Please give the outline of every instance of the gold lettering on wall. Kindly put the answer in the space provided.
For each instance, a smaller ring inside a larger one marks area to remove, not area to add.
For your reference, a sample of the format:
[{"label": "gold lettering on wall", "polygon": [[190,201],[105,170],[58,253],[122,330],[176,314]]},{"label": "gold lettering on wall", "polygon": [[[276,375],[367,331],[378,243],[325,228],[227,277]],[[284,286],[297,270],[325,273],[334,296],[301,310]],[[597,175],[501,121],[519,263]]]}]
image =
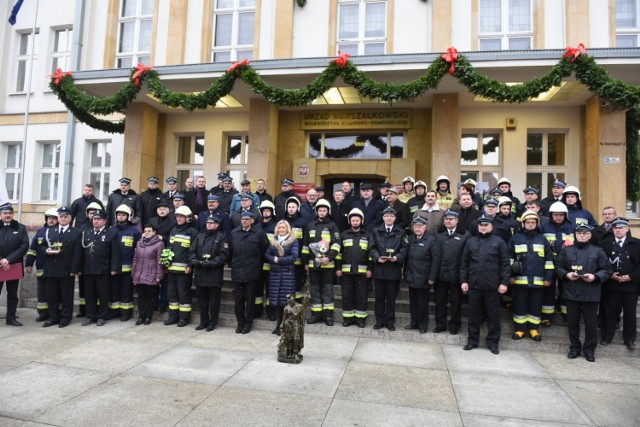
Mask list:
[{"label": "gold lettering on wall", "polygon": [[351,110],[329,111],[307,111],[302,113],[301,118],[301,129],[306,130],[348,129],[407,129],[411,127],[411,115],[409,110],[403,109],[394,109],[390,110]]}]

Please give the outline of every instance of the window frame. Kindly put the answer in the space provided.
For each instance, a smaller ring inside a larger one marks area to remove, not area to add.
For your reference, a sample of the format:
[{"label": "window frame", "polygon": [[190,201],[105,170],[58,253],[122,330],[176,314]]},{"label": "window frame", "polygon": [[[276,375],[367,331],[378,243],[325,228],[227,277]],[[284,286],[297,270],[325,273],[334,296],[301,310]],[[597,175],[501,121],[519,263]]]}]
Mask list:
[{"label": "window frame", "polygon": [[[149,37],[153,38],[153,21],[154,15],[142,15],[142,7],[144,0],[136,0],[136,8],[135,15],[123,16],[125,12],[125,2],[131,0],[120,0],[115,61],[115,68],[130,68],[134,67],[139,63],[145,62],[149,65],[151,58],[151,50],[153,46],[152,42],[149,43],[150,51],[143,51],[139,50],[141,35],[141,26],[143,22],[151,22]],[[122,44],[123,31],[122,30],[123,24],[129,24],[134,23],[134,30],[132,44],[132,51],[120,52]],[[129,58],[131,61],[131,65],[124,65],[120,62]]]},{"label": "window frame", "polygon": [[[21,144],[19,141],[3,141],[1,145],[3,157],[5,160],[3,166],[4,180],[9,201],[15,202],[19,200],[20,196],[21,179],[22,177],[21,170],[23,158],[23,152]],[[9,166],[9,147],[16,147],[18,151],[16,156],[17,158],[16,164]],[[9,174],[13,176],[13,192],[7,184],[9,182],[7,178]]]},{"label": "window frame", "polygon": [[[526,159],[526,172],[528,177],[531,174],[542,174],[542,184],[540,190],[541,199],[551,195],[551,184],[554,180],[559,179],[564,181],[568,173],[567,160],[569,131],[566,129],[536,129],[532,128],[527,130],[527,151],[529,148],[529,135],[534,134],[542,134],[542,165],[530,165]],[[564,161],[564,165],[548,165],[549,134],[562,134],[565,136],[563,157]],[[533,184],[527,180],[527,185]]]},{"label": "window frame", "polygon": [[[504,146],[504,134],[502,129],[495,129],[488,128],[484,129],[462,129],[460,136],[459,152],[460,164],[460,182],[464,182],[467,178],[471,177],[479,184],[482,182],[488,182],[488,187],[487,191],[492,189],[496,185],[499,178],[502,174]],[[499,141],[497,159],[497,164],[484,164],[482,152],[484,144],[484,135],[493,135],[498,134]],[[463,164],[462,151],[462,144],[464,135],[476,135],[476,147],[477,157],[476,164]],[[492,178],[488,181],[483,180],[484,174],[491,174]],[[481,187],[476,189],[481,192]]]},{"label": "window frame", "polygon": [[[225,172],[232,178],[234,183],[240,182],[244,179],[247,179],[247,168],[249,161],[249,146],[250,142],[248,132],[233,132],[224,134],[224,146]],[[231,149],[231,141],[234,139],[240,140],[240,163],[230,163],[229,152]]]},{"label": "window frame", "polygon": [[[616,20],[615,24],[616,28],[615,32],[616,42],[616,47],[640,47],[640,2],[637,0],[627,0],[633,2],[635,9],[635,27],[622,27],[618,26],[618,20],[616,15]],[[635,40],[633,46],[622,46],[619,42],[619,38],[622,37],[628,38],[633,37]],[[616,0],[615,8],[617,12],[618,8],[618,1],[621,0]]]},{"label": "window frame", "polygon": [[[73,40],[73,27],[61,27],[59,28],[52,28],[52,32],[50,54],[50,65],[49,69],[53,75],[58,68],[66,71],[71,69],[71,64]],[[58,42],[60,39],[59,34],[66,33],[67,44],[65,47],[66,50],[61,50]]]},{"label": "window frame", "polygon": [[[16,64],[13,82],[13,88],[12,93],[17,94],[26,94],[27,90],[33,82],[33,71],[36,70],[36,66],[38,59],[38,47],[40,35],[40,29],[36,28],[34,38],[32,29],[17,33],[16,60]],[[34,47],[33,52],[33,68],[31,65],[31,54],[32,46]],[[24,53],[21,54],[24,40],[26,40],[26,45],[24,48]],[[34,87],[31,85],[32,92]],[[21,82],[21,89],[19,86]]]},{"label": "window frame", "polygon": [[[482,49],[482,40],[500,40],[500,50],[531,50],[535,49],[534,26],[533,0],[529,0],[529,31],[511,31],[509,27],[510,9],[509,0],[500,0],[501,8],[501,30],[497,32],[482,32],[482,4],[483,0],[479,0],[478,7],[478,51],[488,51],[496,49]],[[510,39],[524,39],[529,38],[529,49],[510,49]]]},{"label": "window frame", "polygon": [[[61,148],[61,141],[37,141],[41,155],[40,167],[38,173],[40,177],[39,182],[39,201],[57,201],[58,191],[58,185],[60,181],[60,166],[62,153]],[[50,146],[58,146],[53,148],[52,165],[45,165],[46,157],[46,149]],[[44,195],[43,192],[45,186],[44,183],[45,176],[49,176],[49,189],[48,194]]]},{"label": "window frame", "polygon": [[[175,165],[179,181],[178,186],[183,186],[187,176],[195,179],[196,176],[204,176],[204,171],[206,147],[206,139],[204,133],[198,132],[197,133],[179,134],[176,135]],[[180,162],[180,145],[183,138],[189,141],[188,154],[188,162]],[[202,162],[196,162],[196,147],[198,139],[203,139]]]},{"label": "window frame", "polygon": [[[231,62],[246,59],[253,60],[253,54],[255,43],[256,2],[251,6],[240,6],[240,0],[233,0],[233,6],[225,8],[217,8],[217,1],[214,0],[213,23],[213,27],[211,45],[211,62]],[[218,25],[218,16],[231,15],[231,34],[230,36],[231,44],[216,46],[216,32]],[[240,15],[252,13],[253,21],[251,40],[251,44],[239,44]],[[229,59],[216,59],[216,54],[229,53]]]},{"label": "window frame", "polygon": [[[87,140],[88,147],[87,151],[89,158],[87,163],[89,167],[87,169],[89,176],[88,182],[94,186],[94,195],[103,202],[106,202],[111,191],[110,189],[111,167],[111,151],[113,148],[113,142],[110,140]],[[100,165],[93,165],[92,160],[94,147],[100,147],[101,143],[105,147],[101,150],[98,148],[98,154],[102,154]],[[96,174],[99,179],[94,179]]]},{"label": "window frame", "polygon": [[[366,51],[367,45],[380,44],[384,45],[382,54],[387,54],[388,34],[388,9],[389,5],[387,0],[338,0],[337,9],[336,38],[336,55],[339,52],[348,53],[353,56],[363,55],[367,55]],[[384,4],[384,36],[372,37],[366,37],[366,7],[371,4]],[[340,33],[343,16],[340,9],[345,6],[352,6],[358,4],[358,36],[355,38],[341,38]],[[353,45],[357,44],[357,52],[355,53],[346,48],[345,45]]]},{"label": "window frame", "polygon": [[[389,160],[399,158],[406,158],[407,152],[407,146],[408,140],[406,131],[398,129],[392,130],[381,130],[376,131],[372,130],[367,131],[349,130],[340,131],[336,130],[326,131],[309,131],[305,133],[306,147],[306,157],[310,159],[337,161],[345,160],[352,161],[374,161]],[[346,134],[351,133],[356,137],[370,135],[384,135],[387,143],[385,157],[346,158],[336,158],[332,157],[328,158],[325,153],[326,147],[326,139],[327,135]],[[398,157],[392,157],[392,139],[400,133],[403,139],[402,152],[402,156]],[[311,134],[320,134],[320,150],[317,157],[312,157],[311,148]]]}]

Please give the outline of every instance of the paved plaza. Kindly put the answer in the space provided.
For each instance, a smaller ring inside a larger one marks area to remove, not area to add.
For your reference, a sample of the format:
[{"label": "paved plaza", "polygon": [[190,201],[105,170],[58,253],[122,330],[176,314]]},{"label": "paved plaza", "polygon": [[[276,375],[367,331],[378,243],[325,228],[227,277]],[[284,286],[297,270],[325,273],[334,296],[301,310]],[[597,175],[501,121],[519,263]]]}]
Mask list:
[{"label": "paved plaza", "polygon": [[235,334],[231,327],[221,327],[210,333],[194,331],[193,325],[183,328],[163,326],[159,320],[148,326],[112,321],[103,326],[81,327],[76,318],[68,328],[43,328],[35,322],[36,312],[32,309],[19,309],[18,313],[25,326],[19,328],[0,325],[0,426],[271,426],[492,426],[499,425],[522,426],[636,426],[640,425],[640,357],[598,356],[595,364],[581,358],[569,361],[564,353],[522,351],[503,349],[497,357],[484,348],[466,352],[456,345],[308,333],[305,337],[304,360],[299,366],[276,362],[277,337],[264,329],[245,335]]}]

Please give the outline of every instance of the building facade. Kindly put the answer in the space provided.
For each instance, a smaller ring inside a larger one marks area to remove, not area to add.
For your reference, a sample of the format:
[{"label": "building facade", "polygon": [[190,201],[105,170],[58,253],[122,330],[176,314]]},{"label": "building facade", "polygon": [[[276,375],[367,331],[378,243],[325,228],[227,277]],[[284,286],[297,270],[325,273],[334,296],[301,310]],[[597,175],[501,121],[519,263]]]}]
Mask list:
[{"label": "building facade", "polygon": [[[281,107],[262,98],[241,82],[213,108],[192,112],[164,106],[144,88],[127,110],[124,134],[109,134],[73,120],[49,86],[49,76],[58,68],[72,71],[76,84],[90,95],[109,97],[130,80],[130,69],[140,63],[153,66],[169,89],[189,94],[204,91],[236,61],[247,59],[264,80],[277,87],[293,89],[306,86],[341,52],[351,54],[351,61],[371,78],[381,82],[404,83],[417,79],[451,45],[465,54],[479,73],[495,80],[517,84],[544,74],[559,61],[566,47],[584,43],[592,57],[614,78],[636,86],[640,84],[640,0],[306,0],[107,0],[94,2],[25,0],[14,27],[2,21],[0,55],[7,65],[0,70],[0,163],[11,202],[22,201],[24,222],[40,223],[42,212],[80,196],[84,183],[94,183],[97,195],[104,201],[121,176],[133,178],[133,189],[145,190],[147,176],[186,178],[203,174],[213,186],[217,172],[226,171],[236,180],[265,178],[269,192],[277,194],[281,177],[292,177],[297,183],[333,186],[345,180],[400,183],[407,174],[434,186],[436,177],[446,174],[454,185],[470,177],[489,189],[504,175],[510,179],[515,196],[528,185],[539,186],[545,196],[556,178],[582,188],[585,206],[595,213],[607,204],[625,212],[625,112],[614,110],[570,76],[559,87],[523,104],[493,103],[472,94],[454,78],[445,76],[438,88],[411,101],[388,104],[363,97],[340,80],[321,97],[305,107]],[[11,5],[4,3],[0,11],[9,17]]]}]

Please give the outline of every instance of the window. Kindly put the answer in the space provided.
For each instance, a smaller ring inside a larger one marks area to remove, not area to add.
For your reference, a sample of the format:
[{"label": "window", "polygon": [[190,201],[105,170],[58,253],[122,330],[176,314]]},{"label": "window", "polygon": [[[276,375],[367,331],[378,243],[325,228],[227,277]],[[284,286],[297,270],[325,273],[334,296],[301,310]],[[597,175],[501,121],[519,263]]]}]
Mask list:
[{"label": "window", "polygon": [[527,136],[527,185],[531,185],[540,189],[541,199],[550,194],[552,183],[556,180],[565,180],[566,168],[566,159],[565,155],[566,139],[566,133],[562,132],[536,132],[530,131]]},{"label": "window", "polygon": [[42,145],[42,159],[40,177],[40,201],[50,200],[54,201],[57,200],[59,176],[60,156],[60,142],[45,142],[40,144]]},{"label": "window", "polygon": [[386,48],[386,27],[387,1],[359,0],[340,0],[338,15],[339,20],[338,24],[337,47],[339,51],[353,55],[378,55],[385,54]]},{"label": "window", "polygon": [[139,63],[144,63],[149,65],[152,38],[153,16],[154,0],[122,0],[118,36],[117,68],[130,68]]},{"label": "window", "polygon": [[[31,32],[19,34],[18,38],[19,42],[17,60],[17,66],[15,90],[17,92],[25,92],[28,90],[30,81],[29,82],[28,74],[31,68],[31,64],[32,46],[34,46],[33,55],[33,60],[37,62],[37,51],[39,36],[39,31],[36,29],[35,46],[33,45],[34,41],[34,38]],[[33,67],[35,70],[35,62]]]},{"label": "window", "polygon": [[640,46],[639,40],[640,30],[638,12],[638,4],[637,0],[616,0],[616,47],[636,47]]},{"label": "window", "polygon": [[480,0],[479,17],[479,50],[528,50],[533,48],[532,33],[532,13],[531,0]]},{"label": "window", "polygon": [[89,144],[90,159],[89,164],[89,183],[94,186],[94,193],[96,197],[103,201],[107,201],[110,191],[110,179],[111,153],[112,145],[110,141],[90,141]]},{"label": "window", "polygon": [[5,180],[5,184],[9,200],[18,200],[20,197],[20,183],[21,173],[20,171],[22,159],[22,150],[19,142],[11,143],[4,144],[3,150],[6,154],[4,165]]},{"label": "window", "polygon": [[254,26],[256,0],[216,0],[214,16],[214,34],[212,58],[213,62],[220,62],[235,61],[245,59],[253,60]]},{"label": "window", "polygon": [[54,73],[59,68],[66,71],[71,69],[71,51],[73,39],[73,31],[69,28],[56,30],[54,31],[53,44],[51,55],[52,60],[51,73]]},{"label": "window", "polygon": [[203,135],[191,135],[187,136],[178,136],[178,143],[177,166],[177,177],[179,180],[179,185],[183,185],[186,178],[191,177],[199,176],[203,175],[204,154],[205,146],[205,140]]},{"label": "window", "polygon": [[470,178],[477,181],[477,191],[487,191],[496,186],[501,170],[501,137],[500,133],[492,131],[482,131],[480,132],[464,132],[461,137],[461,183]]},{"label": "window", "polygon": [[234,181],[234,185],[247,177],[247,173],[246,171],[249,160],[249,139],[247,135],[227,135],[226,152],[226,170],[229,175]]},{"label": "window", "polygon": [[350,132],[346,133],[310,133],[308,146],[310,158],[327,159],[379,159],[404,158],[405,135],[401,132],[356,133]]}]

